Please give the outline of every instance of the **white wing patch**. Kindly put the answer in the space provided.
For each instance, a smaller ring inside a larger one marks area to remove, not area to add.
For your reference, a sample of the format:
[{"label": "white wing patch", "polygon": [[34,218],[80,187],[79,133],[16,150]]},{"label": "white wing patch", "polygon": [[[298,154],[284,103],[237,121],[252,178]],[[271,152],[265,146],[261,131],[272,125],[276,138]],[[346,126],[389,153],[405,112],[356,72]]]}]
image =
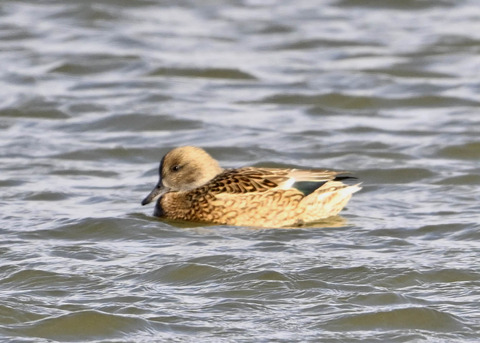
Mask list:
[{"label": "white wing patch", "polygon": [[282,184],[281,184],[279,188],[285,190],[292,188],[293,185],[296,181],[296,179],[292,177],[290,177],[287,181]]}]

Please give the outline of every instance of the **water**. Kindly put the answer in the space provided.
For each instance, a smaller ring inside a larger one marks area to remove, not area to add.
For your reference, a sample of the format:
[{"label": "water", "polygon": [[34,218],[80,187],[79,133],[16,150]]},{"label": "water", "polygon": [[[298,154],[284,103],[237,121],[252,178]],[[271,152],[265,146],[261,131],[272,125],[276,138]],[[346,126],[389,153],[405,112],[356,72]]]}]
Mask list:
[{"label": "water", "polygon": [[[297,1],[289,3],[253,1],[166,2],[160,1],[56,1],[32,2],[5,0],[0,4],[0,233],[0,335],[2,342],[158,342],[477,342],[480,335],[480,261],[479,226],[480,196],[480,78],[480,8],[475,1]],[[139,204],[155,184],[158,159],[173,147],[186,144],[203,146],[226,167],[250,165],[332,168],[353,171],[363,182],[364,189],[355,195],[341,216],[301,229],[266,229],[218,226],[179,226],[152,218],[153,209]]]}]

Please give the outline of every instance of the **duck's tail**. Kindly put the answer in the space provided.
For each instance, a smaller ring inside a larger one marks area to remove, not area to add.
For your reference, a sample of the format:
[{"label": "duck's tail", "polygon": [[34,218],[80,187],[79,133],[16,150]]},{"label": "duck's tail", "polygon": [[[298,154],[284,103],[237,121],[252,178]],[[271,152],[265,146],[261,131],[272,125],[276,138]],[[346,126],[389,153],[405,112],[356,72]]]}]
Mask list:
[{"label": "duck's tail", "polygon": [[353,185],[347,185],[339,181],[329,181],[307,196],[302,201],[302,206],[306,207],[301,219],[305,222],[311,222],[320,219],[336,215],[343,209],[350,199],[353,193],[361,190],[360,183]]}]

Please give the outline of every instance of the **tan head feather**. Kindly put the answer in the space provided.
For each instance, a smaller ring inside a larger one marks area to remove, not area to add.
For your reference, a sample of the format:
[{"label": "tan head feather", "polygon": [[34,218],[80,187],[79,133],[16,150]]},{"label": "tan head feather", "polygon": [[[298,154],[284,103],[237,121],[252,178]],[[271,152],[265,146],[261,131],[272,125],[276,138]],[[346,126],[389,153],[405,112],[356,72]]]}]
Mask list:
[{"label": "tan head feather", "polygon": [[167,153],[161,161],[160,168],[161,181],[163,185],[173,191],[187,191],[202,186],[223,171],[216,160],[215,160],[204,150],[200,148],[191,146],[182,146],[174,149]]}]

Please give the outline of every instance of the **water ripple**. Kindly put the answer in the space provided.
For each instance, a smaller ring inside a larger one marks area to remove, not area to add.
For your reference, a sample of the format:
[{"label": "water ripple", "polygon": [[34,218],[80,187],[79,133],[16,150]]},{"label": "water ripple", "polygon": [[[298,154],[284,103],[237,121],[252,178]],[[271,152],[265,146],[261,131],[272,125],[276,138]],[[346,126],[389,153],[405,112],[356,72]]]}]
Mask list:
[{"label": "water ripple", "polygon": [[[287,3],[230,0],[214,3],[110,0],[102,3],[70,1],[26,2],[3,0],[0,12],[0,207],[0,295],[0,341],[16,342],[84,341],[103,342],[199,341],[216,342],[404,342],[408,341],[474,342],[478,340],[480,257],[478,212],[480,200],[478,90],[480,11],[476,1],[331,1],[322,3],[303,0]],[[340,215],[300,228],[273,229],[216,226],[160,220],[152,216],[152,207],[140,207],[140,202],[157,182],[159,160],[172,147],[189,144],[203,146],[226,167],[253,166],[349,169],[364,185]]]}]

